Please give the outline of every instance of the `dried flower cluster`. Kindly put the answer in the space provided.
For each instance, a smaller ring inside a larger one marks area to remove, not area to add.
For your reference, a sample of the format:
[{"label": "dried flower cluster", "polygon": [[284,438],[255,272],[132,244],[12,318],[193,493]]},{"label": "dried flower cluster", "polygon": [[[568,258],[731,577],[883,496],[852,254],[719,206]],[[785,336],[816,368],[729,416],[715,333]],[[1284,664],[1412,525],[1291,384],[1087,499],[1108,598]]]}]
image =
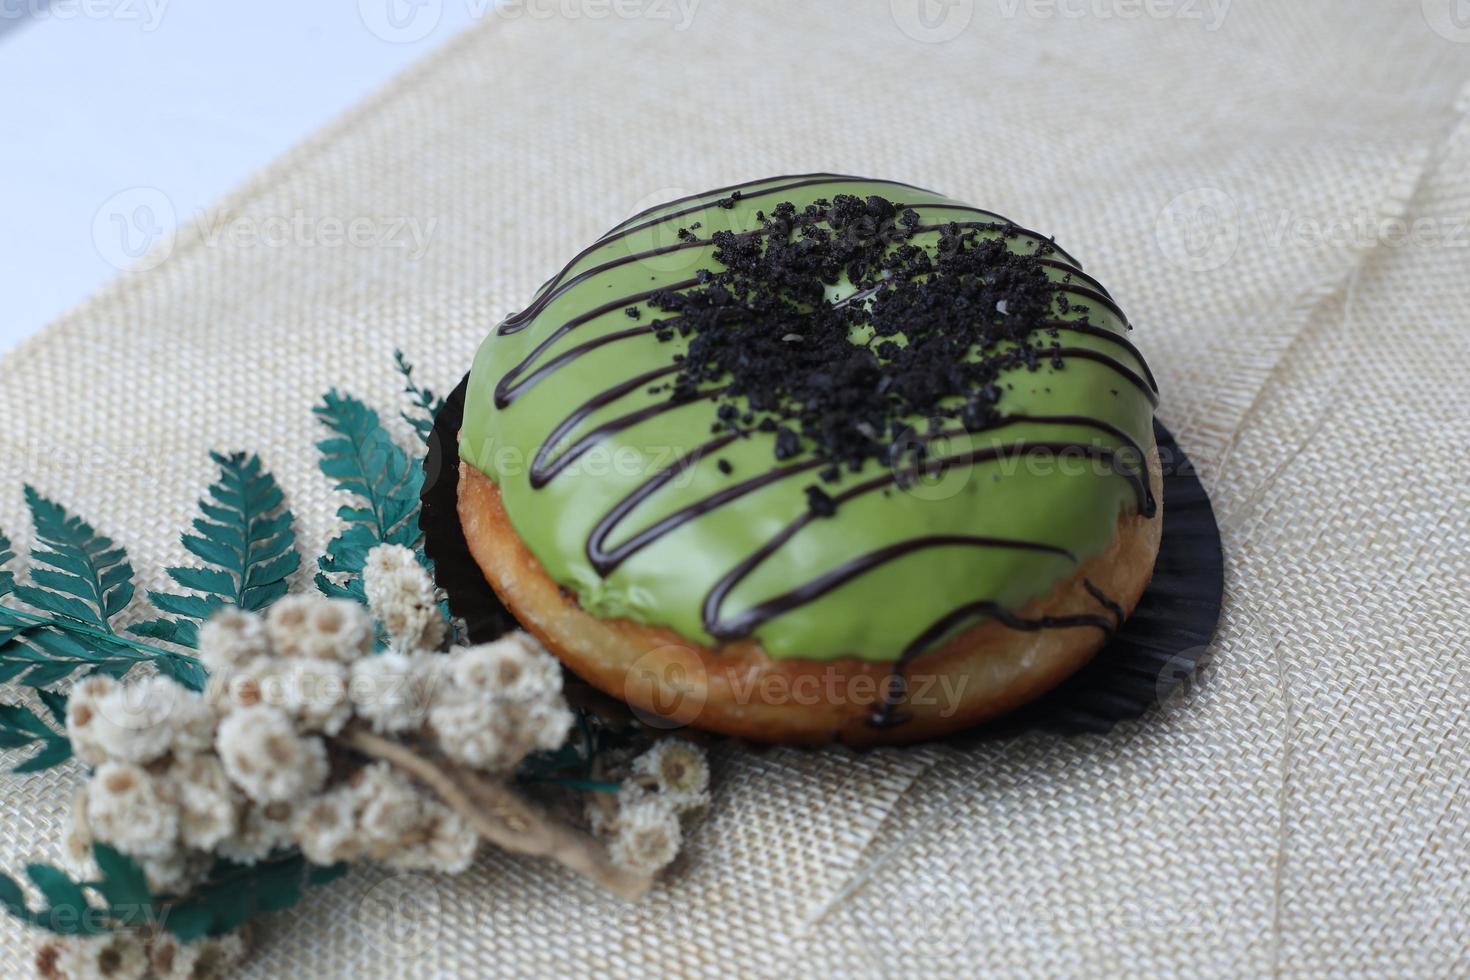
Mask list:
[{"label": "dried flower cluster", "polygon": [[615,798],[595,797],[588,802],[588,818],[594,832],[608,840],[610,857],[616,865],[640,874],[653,875],[674,860],[682,843],[681,816],[700,810],[708,804],[709,769],[704,750],[689,741],[671,738],[660,741],[632,761],[629,774]]},{"label": "dried flower cluster", "polygon": [[438,649],[445,640],[446,622],[438,607],[437,590],[412,550],[400,545],[384,544],[371,549],[364,567],[362,581],[371,611],[391,637],[396,648],[409,650]]},{"label": "dried flower cluster", "polygon": [[[95,768],[75,812],[68,852],[82,858],[93,840],[106,842],[138,861],[159,893],[185,893],[207,869],[214,854],[247,864],[293,844],[318,865],[368,857],[397,867],[460,871],[469,865],[478,837],[462,818],[384,762],[354,767],[333,760],[328,741],[356,717],[378,732],[413,733],[433,741],[446,756],[477,769],[507,773],[531,751],[559,747],[572,723],[555,660],[522,635],[441,655],[426,651],[371,653],[374,630],[370,616],[353,602],[295,595],[276,603],[265,618],[236,610],[222,611],[201,630],[199,653],[213,679],[207,695],[195,694],[160,676],[127,685],[97,675],[78,684],[69,702],[67,728],[78,756]],[[418,588],[405,568],[374,562],[394,571],[394,580]]]},{"label": "dried flower cluster", "polygon": [[560,692],[560,674],[554,660],[523,636],[450,653],[370,653],[374,627],[368,614],[351,602],[301,596],[281,600],[264,619],[235,609],[218,614],[201,632],[200,655],[215,680],[205,697],[158,676],[128,686],[97,676],[80,683],[69,703],[68,732],[80,757],[96,767],[79,804],[69,851],[84,855],[93,839],[108,843],[140,862],[157,892],[184,893],[208,869],[212,853],[243,863],[257,862],[279,848],[294,845],[316,864],[369,857],[396,867],[462,871],[472,859],[479,838],[463,819],[385,763],[334,767],[327,741],[357,715],[376,730],[431,736],[447,756],[479,769],[506,772],[532,751],[561,745],[573,720]]},{"label": "dried flower cluster", "polygon": [[184,944],[166,932],[122,931],[95,936],[50,937],[38,947],[36,954],[36,972],[44,980],[216,980],[229,976],[244,957],[246,946],[244,936],[238,933]]},{"label": "dried flower cluster", "polygon": [[[381,545],[368,555],[364,580],[372,614],[353,602],[314,596],[285,596],[263,616],[234,609],[220,611],[200,629],[198,654],[211,675],[208,691],[197,694],[160,675],[125,684],[98,674],[77,683],[67,704],[66,728],[77,757],[94,770],[75,800],[65,847],[67,861],[80,877],[93,875],[92,844],[104,842],[138,862],[156,896],[183,896],[205,879],[218,857],[249,866],[290,847],[318,866],[368,858],[396,868],[463,872],[484,838],[515,851],[551,856],[629,897],[642,893],[652,875],[675,858],[682,837],[680,816],[707,803],[708,769],[702,750],[685,740],[663,740],[637,758],[623,750],[621,792],[592,794],[592,830],[606,845],[558,821],[515,788],[512,776],[528,755],[563,747],[576,719],[563,698],[561,665],[527,634],[515,633],[492,643],[437,652],[447,633],[431,580],[409,549]],[[217,977],[239,959],[238,938],[183,945],[170,937],[122,931],[102,937],[48,940],[37,963],[44,977]],[[389,632],[388,649],[375,653],[375,617]]]}]

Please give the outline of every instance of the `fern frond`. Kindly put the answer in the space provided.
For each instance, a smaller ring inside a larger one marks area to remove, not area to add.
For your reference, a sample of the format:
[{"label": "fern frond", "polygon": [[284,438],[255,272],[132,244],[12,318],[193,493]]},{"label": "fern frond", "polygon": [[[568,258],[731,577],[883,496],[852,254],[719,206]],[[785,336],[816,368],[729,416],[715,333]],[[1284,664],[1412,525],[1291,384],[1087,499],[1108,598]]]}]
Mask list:
[{"label": "fern frond", "polygon": [[409,396],[412,411],[401,413],[402,418],[413,427],[420,439],[427,445],[433,429],[434,421],[443,406],[444,401],[428,388],[419,386],[413,378],[413,365],[407,361],[401,350],[394,350],[395,364],[405,383],[404,393]]},{"label": "fern frond", "polygon": [[72,751],[70,742],[65,732],[66,696],[53,692],[39,692],[42,701],[53,721],[60,727],[60,731],[48,724],[33,711],[21,705],[0,705],[0,749],[16,749],[39,744],[41,750],[13,768],[12,772],[23,773],[39,771],[55,766],[71,757]]},{"label": "fern frond", "polygon": [[327,553],[318,560],[317,587],[328,596],[365,601],[360,578],[369,551],[378,544],[388,543],[418,549],[421,538],[418,521],[423,471],[394,440],[382,424],[377,413],[355,397],[340,395],[333,389],[313,411],[335,436],[319,443],[321,471],[333,481],[335,489],[348,492],[356,498],[355,504],[339,508],[338,515],[348,526],[328,544]]},{"label": "fern frond", "polygon": [[[119,930],[147,926],[158,921],[159,910],[147,884],[145,873],[135,861],[110,846],[98,843],[93,845],[93,857],[101,874],[98,881],[76,881],[60,869],[40,864],[27,865],[26,873],[47,904],[43,910],[31,910],[20,887],[8,876],[0,874],[0,905],[17,918],[53,933],[76,936],[97,935]],[[88,891],[97,893],[104,903],[101,907],[92,904]]]},{"label": "fern frond", "polygon": [[[97,935],[126,928],[159,925],[184,942],[230,933],[255,914],[286,909],[299,901],[307,887],[328,883],[345,873],[347,865],[317,866],[309,864],[297,851],[283,852],[249,866],[219,860],[206,881],[184,897],[152,894],[142,869],[134,860],[106,844],[93,844],[93,858],[101,873],[98,881],[76,881],[60,869],[40,864],[27,865],[26,872],[47,905],[39,910],[30,908],[18,882],[0,873],[0,906],[27,923],[63,935]],[[94,892],[103,901],[101,907],[93,904],[88,892]]]},{"label": "fern frond", "polygon": [[82,625],[63,617],[49,617],[0,606],[0,683],[15,682],[38,689],[61,682],[79,671],[105,674],[119,679],[140,663],[152,663],[164,674],[193,690],[202,690],[208,676],[197,660],[189,655]]},{"label": "fern frond", "polygon": [[197,645],[197,626],[225,605],[258,612],[287,593],[289,576],[298,569],[301,560],[295,549],[294,517],[284,503],[284,493],[256,455],[211,453],[211,458],[220,468],[219,480],[208,488],[208,498],[198,502],[203,517],[193,522],[193,533],[181,536],[184,547],[210,567],[170,567],[166,572],[176,583],[198,595],[149,592],[149,600],[160,612],[180,618],[150,620],[130,628],[135,634],[192,647]]},{"label": "fern frond", "polygon": [[[184,654],[137,641],[119,634],[111,622],[133,598],[132,569],[125,552],[82,520],[28,486],[24,490],[36,526],[37,542],[31,554],[39,567],[32,570],[29,584],[17,584],[12,573],[5,570],[0,596],[11,595],[33,608],[35,612],[0,606],[0,682],[16,682],[39,689],[57,683],[80,671],[99,672],[120,678],[138,663],[154,663],[167,675],[192,688],[201,690],[206,675],[196,660]],[[0,538],[0,565],[13,558],[8,542]]]},{"label": "fern frond", "polygon": [[365,507],[343,509],[339,515],[350,522],[369,526],[376,540],[410,546],[418,541],[419,532],[415,522],[423,476],[382,425],[376,412],[357,399],[331,391],[314,411],[322,422],[338,436],[318,443],[322,456],[320,467],[327,476],[335,480],[337,489],[350,492],[361,499]]},{"label": "fern frond", "polygon": [[252,865],[242,865],[223,860],[218,861],[203,884],[192,891],[185,901],[172,905],[167,911],[164,927],[182,941],[189,942],[208,936],[219,936],[233,931],[249,918],[261,912],[278,911],[298,903],[308,886],[328,883],[346,872],[347,866],[343,864],[324,867],[311,865],[296,851],[276,855]]},{"label": "fern frond", "polygon": [[11,549],[11,545],[4,532],[0,530],[0,599],[14,591],[15,581],[13,573],[4,567],[15,558],[15,554]]},{"label": "fern frond", "polygon": [[85,522],[27,485],[24,489],[26,501],[32,515],[38,542],[32,550],[32,561],[50,567],[33,569],[31,575],[32,585],[15,585],[14,594],[30,606],[114,634],[111,620],[126,607],[134,595],[133,570],[124,551]]}]

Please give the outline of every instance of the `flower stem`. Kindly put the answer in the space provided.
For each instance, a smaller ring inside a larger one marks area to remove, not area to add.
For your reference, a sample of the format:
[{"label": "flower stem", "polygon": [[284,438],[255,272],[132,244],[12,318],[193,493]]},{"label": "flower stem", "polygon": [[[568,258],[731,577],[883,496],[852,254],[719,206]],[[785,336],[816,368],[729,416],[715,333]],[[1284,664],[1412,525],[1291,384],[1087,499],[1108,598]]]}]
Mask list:
[{"label": "flower stem", "polygon": [[560,821],[503,782],[491,780],[478,773],[452,763],[428,759],[402,743],[379,736],[359,726],[349,726],[335,741],[364,755],[387,762],[423,782],[474,828],[481,837],[510,852],[549,857],[627,900],[638,900],[651,888],[651,878],[614,866],[605,849],[592,837]]}]

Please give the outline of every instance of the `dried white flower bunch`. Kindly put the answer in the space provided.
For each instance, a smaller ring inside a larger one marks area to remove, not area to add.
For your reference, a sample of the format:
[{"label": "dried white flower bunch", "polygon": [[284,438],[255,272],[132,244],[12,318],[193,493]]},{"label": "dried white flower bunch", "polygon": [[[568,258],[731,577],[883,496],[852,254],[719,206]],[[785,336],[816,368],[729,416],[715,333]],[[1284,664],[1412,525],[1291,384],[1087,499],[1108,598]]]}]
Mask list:
[{"label": "dried white flower bunch", "polygon": [[704,750],[688,740],[669,738],[656,743],[632,761],[629,774],[615,798],[593,797],[588,802],[587,817],[595,833],[608,840],[609,852],[614,864],[637,873],[653,876],[676,858],[682,841],[681,816],[702,810],[708,803],[709,768]]},{"label": "dried white flower bunch", "polygon": [[44,980],[221,980],[233,973],[246,953],[245,937],[238,933],[184,944],[166,932],[119,931],[95,936],[50,937],[39,946],[36,953],[36,973]]},{"label": "dried white flower bunch", "polygon": [[362,581],[371,611],[391,637],[396,648],[410,650],[436,649],[444,643],[447,623],[439,610],[437,590],[412,550],[400,545],[379,545],[370,552],[364,567]]},{"label": "dried white flower bunch", "polygon": [[[283,597],[263,616],[231,608],[217,613],[199,632],[198,656],[211,675],[202,695],[159,675],[125,684],[97,674],[76,685],[67,704],[66,727],[76,755],[93,770],[74,803],[64,854],[78,876],[94,875],[93,843],[106,844],[137,862],[157,896],[184,896],[205,880],[218,857],[249,866],[294,847],[315,866],[370,859],[392,867],[458,873],[469,867],[482,838],[512,851],[550,856],[625,896],[636,897],[679,851],[682,815],[707,803],[708,767],[702,750],[683,740],[663,740],[634,760],[625,749],[620,793],[591,793],[600,800],[589,809],[597,841],[523,794],[515,782],[517,769],[531,754],[562,749],[576,721],[563,696],[561,665],[531,637],[517,632],[491,643],[439,652],[447,631],[432,581],[410,549],[381,545],[369,553],[364,578],[369,610],[351,601],[304,595]],[[221,976],[239,956],[230,939],[183,945],[166,936],[122,932],[98,938],[53,939],[42,950],[43,975],[59,978]],[[374,653],[379,623],[388,632],[388,649]]]},{"label": "dried white flower bunch", "polygon": [[[294,595],[277,602],[264,618],[234,609],[217,614],[201,631],[199,654],[213,674],[208,694],[195,694],[161,676],[126,685],[98,676],[79,684],[68,704],[68,732],[79,756],[96,767],[74,819],[77,852],[93,839],[109,844],[141,863],[158,892],[186,892],[216,853],[249,864],[284,846],[298,846],[310,861],[325,865],[367,857],[398,867],[461,872],[472,860],[478,837],[460,816],[384,761],[356,766],[332,759],[328,742],[356,718],[375,731],[411,734],[456,762],[485,772],[508,773],[532,751],[555,749],[564,742],[574,719],[562,696],[560,667],[524,633],[443,654],[420,650],[372,655],[373,618],[354,602]],[[423,569],[380,560],[376,549],[371,567],[387,569],[405,594],[379,594],[391,609],[418,609],[408,598],[423,596]]]}]

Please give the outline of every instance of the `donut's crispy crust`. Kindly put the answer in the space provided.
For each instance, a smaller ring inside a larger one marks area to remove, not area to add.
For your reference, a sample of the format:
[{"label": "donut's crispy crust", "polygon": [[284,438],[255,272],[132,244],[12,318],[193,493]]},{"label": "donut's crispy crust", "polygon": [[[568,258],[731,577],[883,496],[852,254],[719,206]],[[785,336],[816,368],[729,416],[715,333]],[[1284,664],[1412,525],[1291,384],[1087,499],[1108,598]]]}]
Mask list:
[{"label": "donut's crispy crust", "polygon": [[[1105,642],[1102,631],[1092,626],[1019,631],[992,620],[969,629],[904,665],[907,697],[896,713],[902,723],[880,727],[870,721],[881,704],[893,665],[850,658],[831,660],[774,659],[749,640],[714,648],[701,647],[671,631],[622,619],[600,619],[586,612],[549,577],[512,528],[495,484],[476,468],[461,463],[458,510],[468,547],[493,589],[517,619],[575,673],[608,694],[628,702],[656,724],[686,725],[763,742],[813,744],[836,741],[859,746],[910,741],[954,733],[1005,713],[1047,691],[1087,662]],[[1162,509],[1154,519],[1124,515],[1109,550],[1085,563],[1049,596],[1033,602],[1018,613],[1028,619],[1086,614],[1110,616],[1083,585],[1088,580],[1131,614],[1151,579],[1162,533]],[[1157,449],[1150,452],[1150,476],[1156,497],[1163,498]]]}]

